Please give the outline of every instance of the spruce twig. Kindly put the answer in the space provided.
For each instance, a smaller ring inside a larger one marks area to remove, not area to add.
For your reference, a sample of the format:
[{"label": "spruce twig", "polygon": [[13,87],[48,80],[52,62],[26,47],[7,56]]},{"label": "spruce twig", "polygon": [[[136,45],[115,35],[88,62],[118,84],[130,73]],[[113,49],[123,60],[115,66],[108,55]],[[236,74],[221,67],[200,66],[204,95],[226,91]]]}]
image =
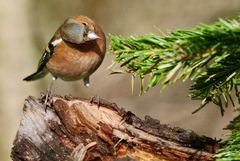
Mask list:
[{"label": "spruce twig", "polygon": [[215,156],[217,161],[235,161],[240,160],[240,145],[239,147],[240,139],[240,115],[239,115],[232,121],[230,123],[227,128],[229,130],[231,130],[231,134],[228,137],[226,141],[222,143],[223,145],[223,146],[218,152]]},{"label": "spruce twig", "polygon": [[240,73],[240,50],[239,46],[240,38],[240,17],[233,19],[220,19],[216,22],[210,25],[204,24],[200,24],[195,28],[188,30],[177,30],[166,35],[161,36],[153,34],[127,37],[110,35],[111,44],[110,47],[111,53],[116,55],[115,62],[120,63],[120,67],[124,69],[126,73],[130,73],[135,76],[140,77],[142,81],[148,74],[150,77],[146,88],[142,85],[140,89],[146,92],[151,88],[160,84],[162,89],[180,79],[184,80],[191,79],[193,83],[189,91],[190,97],[195,100],[202,100],[201,109],[210,102],[211,102],[219,106],[222,114],[224,113],[224,107],[228,106],[229,102],[234,106],[233,99],[231,95],[233,90],[236,91],[236,95],[239,100],[238,88]]}]

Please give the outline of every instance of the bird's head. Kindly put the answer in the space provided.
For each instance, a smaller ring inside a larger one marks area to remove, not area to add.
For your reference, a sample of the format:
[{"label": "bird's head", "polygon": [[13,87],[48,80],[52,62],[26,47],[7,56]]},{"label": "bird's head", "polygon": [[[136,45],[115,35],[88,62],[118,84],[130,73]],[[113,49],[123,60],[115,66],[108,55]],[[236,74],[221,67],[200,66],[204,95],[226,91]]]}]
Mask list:
[{"label": "bird's head", "polygon": [[86,17],[82,17],[81,19],[77,19],[72,17],[70,18],[68,18],[62,25],[60,29],[60,33],[62,38],[66,41],[72,43],[78,44],[85,43],[85,42],[95,40],[100,38],[97,34],[95,30],[94,23],[93,21]]}]

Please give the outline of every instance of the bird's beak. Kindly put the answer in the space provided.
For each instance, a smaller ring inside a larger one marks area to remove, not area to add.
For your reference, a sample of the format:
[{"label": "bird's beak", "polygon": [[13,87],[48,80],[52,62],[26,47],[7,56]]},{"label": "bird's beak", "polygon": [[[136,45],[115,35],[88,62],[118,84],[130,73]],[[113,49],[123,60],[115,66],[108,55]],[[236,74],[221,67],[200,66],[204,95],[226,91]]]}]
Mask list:
[{"label": "bird's beak", "polygon": [[91,40],[99,39],[100,37],[93,31],[89,31],[87,35],[88,39]]}]

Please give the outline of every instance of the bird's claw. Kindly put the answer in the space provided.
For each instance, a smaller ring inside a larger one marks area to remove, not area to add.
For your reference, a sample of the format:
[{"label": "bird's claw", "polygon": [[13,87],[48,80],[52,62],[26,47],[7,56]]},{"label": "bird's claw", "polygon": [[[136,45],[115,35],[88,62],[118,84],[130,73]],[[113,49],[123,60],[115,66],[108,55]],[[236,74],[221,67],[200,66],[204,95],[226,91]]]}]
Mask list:
[{"label": "bird's claw", "polygon": [[51,107],[52,103],[52,95],[50,91],[45,91],[47,92],[43,93],[42,94],[41,100],[44,106],[45,110],[45,112],[47,112],[47,108]]},{"label": "bird's claw", "polygon": [[91,97],[90,102],[91,104],[96,103],[99,109],[101,103],[100,102],[100,97],[97,95],[95,95]]}]

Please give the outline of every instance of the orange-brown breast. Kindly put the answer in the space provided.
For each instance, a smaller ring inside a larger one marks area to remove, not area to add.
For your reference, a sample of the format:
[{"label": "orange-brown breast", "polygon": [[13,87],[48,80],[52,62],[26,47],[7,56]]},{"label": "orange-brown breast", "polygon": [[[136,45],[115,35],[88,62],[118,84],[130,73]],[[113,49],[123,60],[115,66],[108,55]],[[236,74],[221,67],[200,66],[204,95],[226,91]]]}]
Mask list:
[{"label": "orange-brown breast", "polygon": [[87,77],[93,73],[100,65],[101,64],[105,54],[106,47],[105,36],[104,34],[98,26],[96,26],[96,33],[102,38],[96,40],[90,41],[80,44],[73,44],[67,43],[63,41],[55,48],[53,56],[51,57],[46,66],[49,71],[52,75],[60,78],[64,80],[76,80],[81,79]]}]

